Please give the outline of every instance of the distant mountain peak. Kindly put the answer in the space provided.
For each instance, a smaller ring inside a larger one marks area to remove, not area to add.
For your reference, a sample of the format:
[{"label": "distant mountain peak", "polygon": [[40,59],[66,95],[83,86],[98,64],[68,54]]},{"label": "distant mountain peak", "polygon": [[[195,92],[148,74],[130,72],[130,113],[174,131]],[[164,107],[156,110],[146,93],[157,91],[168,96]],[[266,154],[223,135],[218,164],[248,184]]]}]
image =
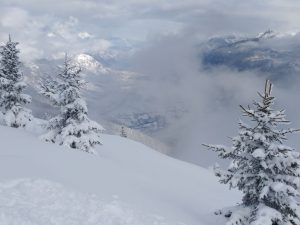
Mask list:
[{"label": "distant mountain peak", "polygon": [[108,72],[108,69],[106,68],[98,61],[93,57],[91,55],[85,54],[81,53],[83,54],[78,54],[75,58],[76,63],[84,69],[95,73],[97,72],[106,73]]},{"label": "distant mountain peak", "polygon": [[264,32],[258,34],[257,37],[259,39],[269,39],[273,38],[277,36],[277,33],[270,29],[269,29]]},{"label": "distant mountain peak", "polygon": [[226,66],[230,68],[236,69],[239,71],[259,71],[261,76],[265,76],[274,80],[278,79],[285,80],[284,77],[289,76],[289,77],[298,75],[300,66],[299,61],[300,56],[298,52],[299,46],[295,38],[292,42],[288,39],[284,42],[290,41],[290,46],[286,45],[284,50],[276,47],[282,43],[283,38],[291,38],[293,36],[297,35],[297,33],[285,33],[275,32],[271,30],[267,30],[259,34],[255,37],[243,37],[231,35],[232,36],[217,37],[211,38],[204,45],[202,56],[202,63],[207,68],[211,68],[215,66]]}]

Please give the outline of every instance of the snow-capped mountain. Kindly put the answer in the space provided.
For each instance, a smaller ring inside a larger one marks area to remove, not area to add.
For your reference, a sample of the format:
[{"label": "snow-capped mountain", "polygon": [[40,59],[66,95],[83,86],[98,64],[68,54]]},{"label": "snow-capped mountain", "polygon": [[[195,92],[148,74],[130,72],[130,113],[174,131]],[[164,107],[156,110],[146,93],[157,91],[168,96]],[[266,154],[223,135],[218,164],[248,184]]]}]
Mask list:
[{"label": "snow-capped mountain", "polygon": [[110,72],[108,68],[104,67],[100,62],[96,60],[91,56],[87,54],[79,54],[75,56],[75,60],[79,66],[83,68],[83,69],[93,73],[101,73],[105,74]]},{"label": "snow-capped mountain", "polygon": [[133,72],[123,70],[119,70],[111,68],[107,66],[106,66],[98,60],[96,59],[92,56],[88,54],[82,54],[84,53],[74,56],[74,59],[75,63],[83,69],[83,73],[96,76],[99,75],[107,75],[114,76],[118,77],[126,82],[129,82],[133,77],[137,76],[137,74]]},{"label": "snow-capped mountain", "polygon": [[[263,76],[270,77],[276,80],[285,80],[281,78],[284,77],[289,76],[289,78],[298,74],[300,70],[300,55],[298,50],[300,47],[299,41],[297,44],[298,35],[294,36],[289,35],[277,34],[274,32],[269,30],[260,34],[253,38],[235,36],[217,37],[211,39],[203,45],[203,51],[201,54],[201,61],[206,68],[212,68],[216,66],[227,66],[230,68],[240,71],[258,71]],[[289,45],[281,46],[285,39],[292,40]]]}]

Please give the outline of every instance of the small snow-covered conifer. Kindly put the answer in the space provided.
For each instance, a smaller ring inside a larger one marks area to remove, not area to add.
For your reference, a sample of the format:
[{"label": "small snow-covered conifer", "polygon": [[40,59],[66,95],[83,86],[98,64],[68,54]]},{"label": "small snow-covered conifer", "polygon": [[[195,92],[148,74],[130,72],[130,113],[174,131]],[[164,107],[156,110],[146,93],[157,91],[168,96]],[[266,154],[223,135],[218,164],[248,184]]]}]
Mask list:
[{"label": "small snow-covered conifer", "polygon": [[126,138],[127,136],[127,132],[126,134],[125,127],[123,126],[121,126],[121,135],[119,136]]},{"label": "small snow-covered conifer", "polygon": [[16,47],[18,44],[18,42],[13,42],[9,35],[9,39],[5,45],[1,47],[1,51],[0,70],[0,105],[2,109],[4,117],[4,121],[8,126],[15,127],[25,127],[32,119],[32,115],[30,110],[23,106],[31,102],[31,97],[23,92],[26,87],[26,85],[23,80],[23,76],[20,70],[19,51]]},{"label": "small snow-covered conifer", "polygon": [[242,204],[232,208],[230,213],[225,213],[229,219],[227,225],[300,225],[300,216],[299,195],[298,190],[300,186],[300,166],[299,153],[292,148],[284,145],[287,135],[296,131],[295,129],[283,129],[281,125],[289,123],[285,118],[284,110],[276,110],[272,108],[274,97],[270,95],[272,86],[270,82],[266,81],[264,94],[259,94],[261,101],[254,101],[253,108],[240,106],[245,117],[249,117],[251,126],[242,122],[239,123],[239,133],[237,137],[232,138],[232,147],[227,147],[219,145],[204,145],[216,152],[220,158],[233,160],[228,169],[224,171],[218,168],[215,170],[216,175],[220,177],[220,183],[229,184],[231,188],[238,188],[243,194]]},{"label": "small snow-covered conifer", "polygon": [[102,126],[88,118],[88,111],[85,100],[81,97],[81,90],[85,84],[85,82],[81,77],[81,69],[74,65],[67,55],[66,55],[63,66],[60,68],[61,70],[56,77],[49,79],[41,83],[41,93],[51,101],[53,105],[59,108],[60,114],[49,120],[47,128],[49,132],[42,136],[44,140],[73,148],[79,149],[86,152],[95,153],[94,148],[95,145],[100,144],[100,133],[104,130]]}]

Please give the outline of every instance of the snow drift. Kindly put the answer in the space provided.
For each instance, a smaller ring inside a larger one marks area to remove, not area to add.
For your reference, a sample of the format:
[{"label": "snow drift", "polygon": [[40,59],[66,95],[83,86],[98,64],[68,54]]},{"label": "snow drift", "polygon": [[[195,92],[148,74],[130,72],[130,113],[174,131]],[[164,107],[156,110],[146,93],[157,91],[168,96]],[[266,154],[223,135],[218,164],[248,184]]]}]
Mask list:
[{"label": "snow drift", "polygon": [[0,126],[1,139],[0,160],[0,224],[24,224],[28,225],[39,224],[106,224],[122,225],[131,224],[157,224],[215,225],[216,218],[213,214],[214,210],[235,204],[238,199],[239,193],[226,190],[225,186],[219,184],[211,172],[205,169],[183,162],[174,159],[157,152],[143,145],[124,138],[108,135],[103,135],[103,146],[96,147],[98,154],[94,155],[52,144],[42,142],[32,132]]}]

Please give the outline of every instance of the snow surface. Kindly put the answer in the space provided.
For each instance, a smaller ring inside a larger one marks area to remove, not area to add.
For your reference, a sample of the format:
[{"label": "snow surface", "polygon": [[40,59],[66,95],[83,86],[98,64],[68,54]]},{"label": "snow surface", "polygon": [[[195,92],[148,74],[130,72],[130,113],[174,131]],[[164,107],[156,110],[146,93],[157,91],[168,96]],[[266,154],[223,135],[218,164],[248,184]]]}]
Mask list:
[{"label": "snow surface", "polygon": [[[218,183],[211,171],[169,157],[153,150],[141,144],[121,137],[103,134],[103,145],[96,148],[99,154],[95,155],[40,141],[33,132],[0,126],[1,143],[0,154],[0,225],[42,225],[55,224],[64,225],[89,224],[110,225],[170,225],[220,225],[220,217],[215,216],[213,212],[218,209],[236,204],[240,198],[240,194],[233,191],[228,191],[227,187]],[[40,129],[34,129],[38,133]]]},{"label": "snow surface", "polygon": [[95,73],[100,72],[105,74],[110,72],[109,69],[104,67],[99,61],[95,60],[92,56],[85,54],[78,54],[75,59],[79,65],[80,66],[85,69]]}]

